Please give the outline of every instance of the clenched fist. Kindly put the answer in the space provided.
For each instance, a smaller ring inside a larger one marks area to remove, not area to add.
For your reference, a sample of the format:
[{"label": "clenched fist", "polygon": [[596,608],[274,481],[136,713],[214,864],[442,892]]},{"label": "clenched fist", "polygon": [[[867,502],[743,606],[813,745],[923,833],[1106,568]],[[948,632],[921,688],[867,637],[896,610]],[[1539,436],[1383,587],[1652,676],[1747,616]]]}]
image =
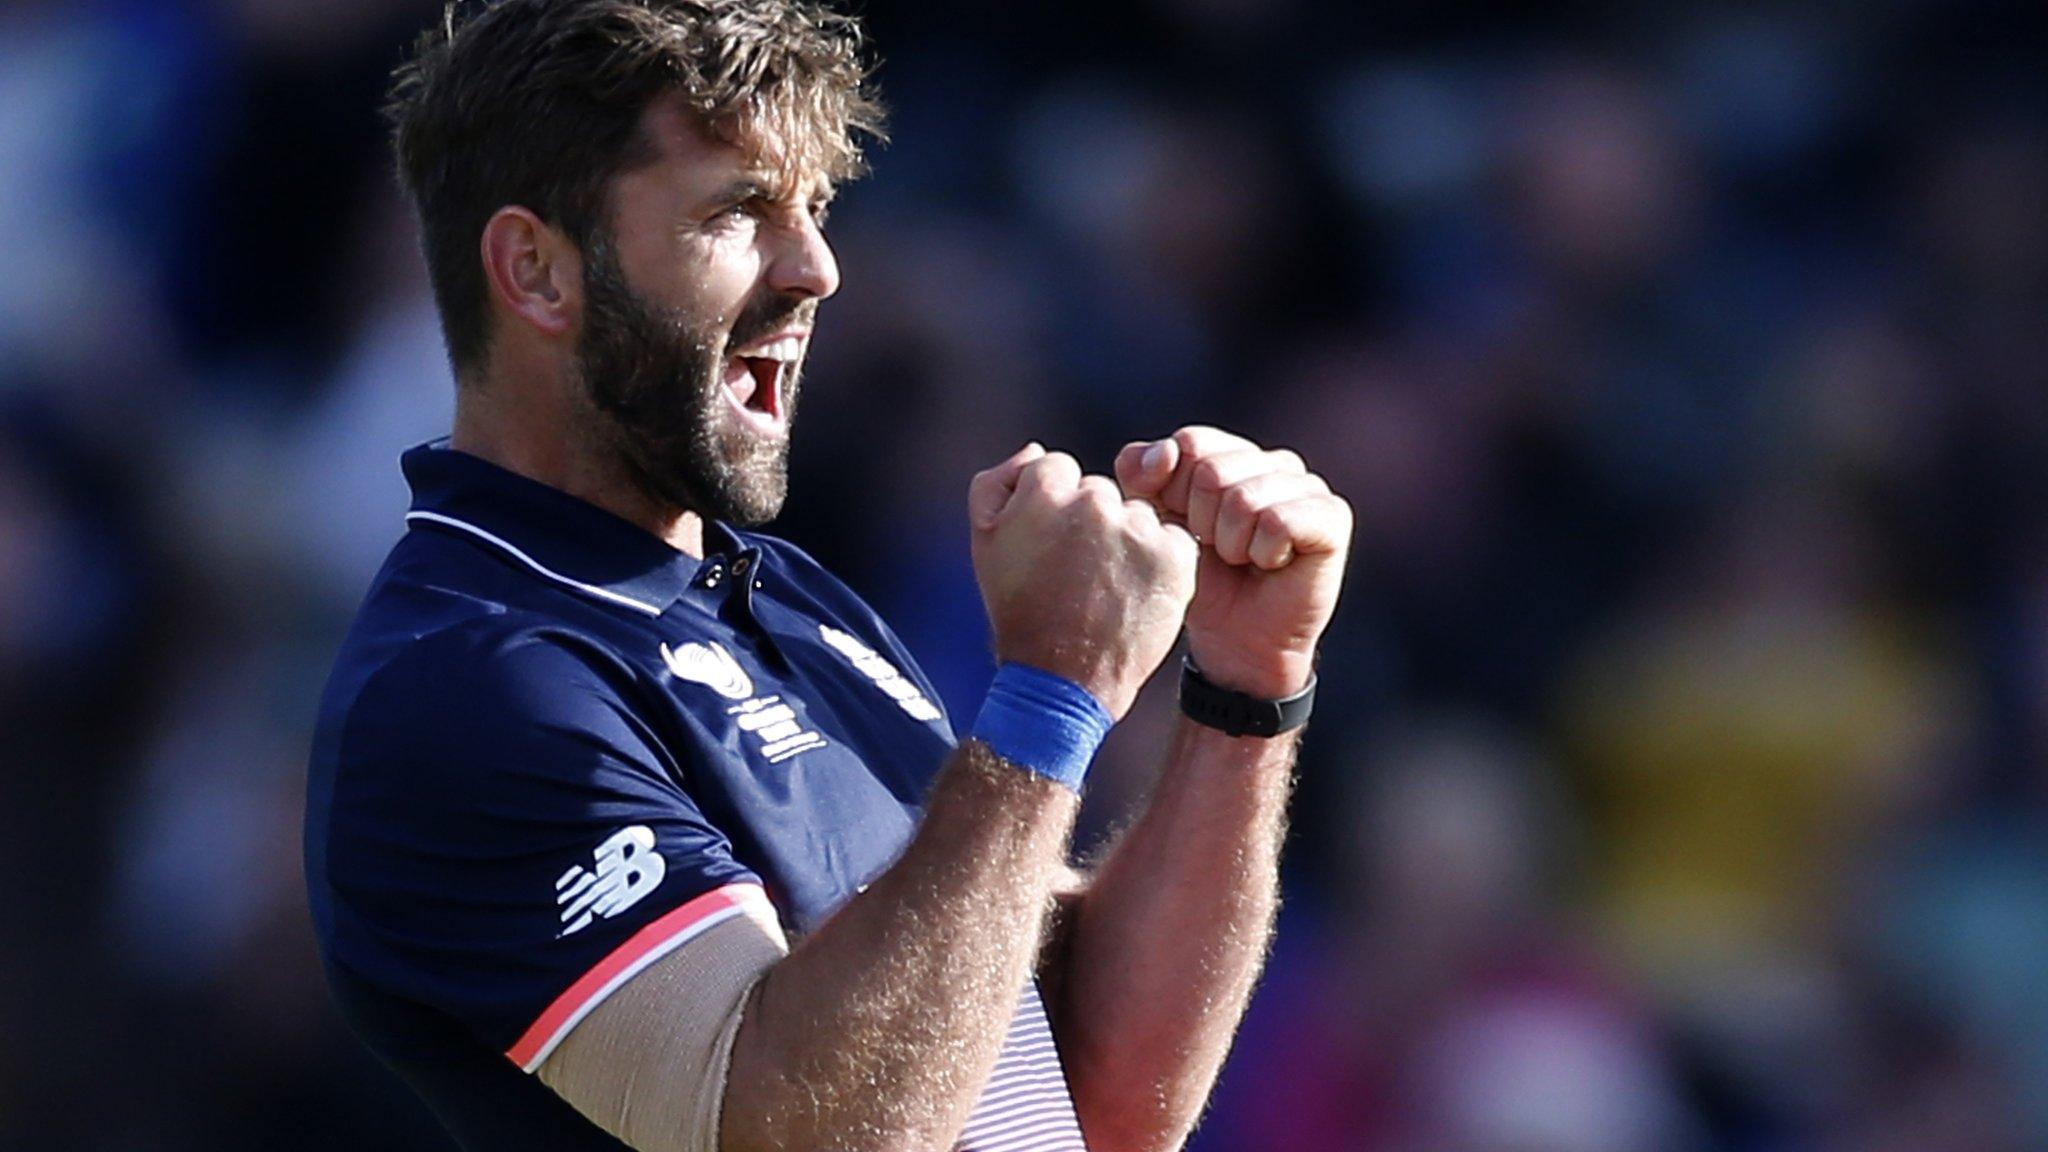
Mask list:
[{"label": "clenched fist", "polygon": [[974,565],[995,638],[997,659],[1029,665],[1079,683],[1118,720],[1176,642],[1195,584],[1197,545],[1187,530],[1162,520],[1150,501],[1127,499],[1112,479],[1085,475],[1073,457],[1032,444],[973,479],[969,499]]},{"label": "clenched fist", "polygon": [[1337,603],[1353,528],[1352,508],[1290,450],[1269,450],[1242,437],[1212,427],[1189,426],[1162,440],[1129,444],[1119,453],[1115,468],[1124,496],[1151,502],[1162,516],[1182,524],[1202,542],[1197,588],[1187,616],[1189,655],[1212,682],[1265,699],[1284,697],[1303,689],[1313,672],[1316,649]]}]

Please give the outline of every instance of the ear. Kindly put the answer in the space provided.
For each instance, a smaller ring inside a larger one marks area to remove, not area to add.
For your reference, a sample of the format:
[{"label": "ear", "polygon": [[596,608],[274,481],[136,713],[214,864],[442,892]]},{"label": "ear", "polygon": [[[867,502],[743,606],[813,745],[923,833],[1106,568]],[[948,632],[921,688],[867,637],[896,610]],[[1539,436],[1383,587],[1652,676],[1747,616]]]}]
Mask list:
[{"label": "ear", "polygon": [[481,234],[481,257],[495,310],[549,339],[565,339],[577,330],[582,310],[582,274],[580,253],[567,237],[526,208],[506,205],[493,214]]}]

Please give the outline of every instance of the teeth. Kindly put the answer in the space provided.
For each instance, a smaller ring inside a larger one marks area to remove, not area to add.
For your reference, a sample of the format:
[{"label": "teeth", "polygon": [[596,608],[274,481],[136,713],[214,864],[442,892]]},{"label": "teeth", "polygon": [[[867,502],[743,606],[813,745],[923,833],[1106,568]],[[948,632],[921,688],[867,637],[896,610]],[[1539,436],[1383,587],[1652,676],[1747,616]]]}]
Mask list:
[{"label": "teeth", "polygon": [[795,361],[802,353],[802,339],[791,335],[747,350],[742,354],[750,358],[765,359],[786,363]]}]

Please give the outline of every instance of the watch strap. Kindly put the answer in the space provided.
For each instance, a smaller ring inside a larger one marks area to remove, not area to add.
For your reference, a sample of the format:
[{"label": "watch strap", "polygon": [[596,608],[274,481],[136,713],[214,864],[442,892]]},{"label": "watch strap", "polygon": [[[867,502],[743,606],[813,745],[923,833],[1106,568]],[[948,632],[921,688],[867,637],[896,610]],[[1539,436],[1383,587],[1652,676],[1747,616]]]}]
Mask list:
[{"label": "watch strap", "polygon": [[1196,722],[1234,736],[1272,737],[1300,727],[1306,723],[1313,709],[1319,679],[1312,674],[1308,684],[1298,693],[1279,699],[1263,699],[1219,686],[1208,680],[1190,658],[1183,658],[1179,698],[1182,712]]}]

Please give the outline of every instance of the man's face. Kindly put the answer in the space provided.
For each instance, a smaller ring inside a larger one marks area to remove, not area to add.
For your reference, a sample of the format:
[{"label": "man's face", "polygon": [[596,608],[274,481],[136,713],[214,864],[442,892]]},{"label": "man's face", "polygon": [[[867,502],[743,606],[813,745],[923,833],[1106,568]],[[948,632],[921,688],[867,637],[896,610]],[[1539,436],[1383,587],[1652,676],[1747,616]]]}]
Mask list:
[{"label": "man's face", "polygon": [[837,267],[818,229],[830,186],[817,178],[792,189],[749,161],[744,151],[708,136],[671,105],[656,105],[643,123],[658,158],[615,181],[610,226],[587,247],[583,271],[584,313],[576,359],[601,441],[612,448],[647,494],[667,504],[744,527],[773,519],[786,497],[788,437],[817,303],[838,288]]}]

